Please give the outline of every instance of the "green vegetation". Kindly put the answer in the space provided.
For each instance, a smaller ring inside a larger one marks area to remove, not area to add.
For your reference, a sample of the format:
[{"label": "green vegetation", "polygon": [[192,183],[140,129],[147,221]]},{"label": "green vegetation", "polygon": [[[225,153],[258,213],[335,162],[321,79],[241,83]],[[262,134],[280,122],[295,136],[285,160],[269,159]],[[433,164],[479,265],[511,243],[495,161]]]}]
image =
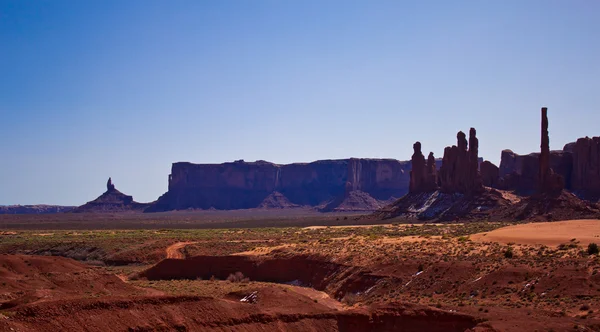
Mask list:
[{"label": "green vegetation", "polygon": [[149,229],[115,230],[5,230],[0,236],[0,253],[9,253],[48,254],[69,257],[79,260],[103,262],[109,264],[154,263],[165,257],[165,248],[177,242],[194,242],[185,248],[187,255],[224,255],[251,250],[260,247],[273,247],[285,244],[302,244],[319,243],[325,245],[338,238],[356,239],[363,238],[369,241],[379,241],[385,238],[394,238],[408,236],[418,236],[426,238],[440,236],[447,239],[459,236],[459,242],[469,242],[468,235],[481,232],[486,232],[510,224],[504,223],[489,223],[448,224],[418,224],[412,225],[402,224],[359,227],[315,227],[311,228],[291,227],[273,228],[191,229]]},{"label": "green vegetation", "polygon": [[507,258],[513,258],[514,252],[513,254],[513,249],[510,245],[504,252],[504,257]]}]

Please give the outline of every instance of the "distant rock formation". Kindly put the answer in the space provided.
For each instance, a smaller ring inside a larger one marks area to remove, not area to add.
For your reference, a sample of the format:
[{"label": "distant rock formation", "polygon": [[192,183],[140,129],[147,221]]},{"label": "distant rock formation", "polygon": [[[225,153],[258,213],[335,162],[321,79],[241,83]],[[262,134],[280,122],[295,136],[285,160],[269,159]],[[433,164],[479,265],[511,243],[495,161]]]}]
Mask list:
[{"label": "distant rock formation", "polygon": [[540,192],[545,193],[549,193],[560,192],[564,187],[564,179],[561,175],[554,172],[550,165],[550,157],[549,140],[548,123],[547,108],[543,107],[541,110],[541,152],[539,158],[539,178],[538,183]]},{"label": "distant rock formation", "polygon": [[[540,164],[539,166],[540,157],[540,153],[533,153],[526,155],[519,155],[510,150],[503,150],[501,156],[501,162],[499,168],[499,177],[498,184],[495,188],[507,190],[513,190],[522,195],[530,195],[538,191],[539,176]],[[572,169],[572,153],[567,151],[559,150],[549,152],[549,164],[551,169],[565,179],[570,180]],[[570,188],[569,181],[565,181],[565,187]]]},{"label": "distant rock formation", "polygon": [[475,129],[471,128],[469,136],[469,144],[467,141],[466,136],[461,130],[457,135],[457,145],[445,148],[440,171],[441,192],[448,193],[475,194],[482,192],[484,188],[479,171],[478,142]]},{"label": "distant rock formation", "polygon": [[565,150],[571,148],[573,153],[573,164],[571,178],[571,189],[584,195],[598,197],[600,194],[600,137],[594,137],[592,138],[586,137],[584,138],[579,138],[576,143],[570,146],[565,146]]},{"label": "distant rock formation", "polygon": [[430,152],[428,156],[427,162],[427,166],[426,175],[428,177],[427,182],[429,189],[433,190],[438,188],[437,163],[436,159],[434,156],[433,152]]},{"label": "distant rock formation", "polygon": [[76,207],[71,206],[45,205],[41,204],[42,205],[16,205],[0,206],[0,214],[44,214],[61,213],[68,212],[74,209]]},{"label": "distant rock formation", "polygon": [[586,137],[565,145],[562,150],[550,151],[549,146],[548,117],[547,108],[542,108],[540,152],[526,155],[519,155],[510,150],[502,150],[498,181],[494,188],[516,191],[519,195],[530,195],[541,192],[552,193],[557,193],[564,189],[572,191],[579,197],[593,201],[600,199],[600,137]]},{"label": "distant rock formation", "polygon": [[437,170],[435,157],[431,151],[426,161],[421,149],[421,142],[416,142],[413,146],[414,152],[411,159],[412,168],[410,172],[410,180],[409,193],[431,192],[437,190]]},{"label": "distant rock formation", "polygon": [[107,182],[107,190],[100,196],[94,200],[87,203],[72,210],[72,212],[79,213],[116,212],[124,212],[135,211],[140,212],[147,208],[150,204],[148,203],[138,203],[133,200],[132,196],[126,195],[117,190],[112,182],[110,177]]},{"label": "distant rock formation", "polygon": [[[459,220],[487,219],[491,216],[493,211],[511,204],[499,191],[484,187],[484,180],[481,173],[485,172],[485,180],[491,187],[498,179],[499,168],[489,162],[482,162],[478,155],[479,142],[476,136],[476,129],[470,128],[468,142],[465,134],[461,130],[457,135],[457,145],[445,148],[438,180],[432,152],[429,156],[426,166],[421,150],[421,144],[417,141],[413,146],[414,152],[412,160],[413,168],[411,175],[411,188],[410,193],[377,211],[371,216],[378,219],[401,218],[409,219],[449,221]],[[480,173],[480,162],[482,169]]]},{"label": "distant rock formation", "polygon": [[278,192],[273,192],[268,196],[259,204],[258,209],[282,209],[297,208],[301,206],[291,203],[285,196]]},{"label": "distant rock formation", "polygon": [[[272,198],[279,202],[287,201],[293,206],[301,206],[322,209],[334,210],[339,209],[335,204],[343,204],[339,208],[347,210],[353,205],[362,211],[373,211],[383,204],[406,194],[409,190],[411,162],[391,159],[364,159],[352,158],[340,160],[324,160],[307,163],[280,165],[264,161],[250,162],[239,161],[220,164],[195,164],[183,162],[173,164],[169,180],[169,190],[163,195],[149,208],[147,212],[193,209],[208,209],[212,207],[219,210],[246,209],[271,206]],[[274,192],[278,193],[276,197],[269,198]]]},{"label": "distant rock formation", "polygon": [[480,164],[480,170],[482,181],[484,186],[488,187],[497,188],[499,184],[499,167],[498,167],[489,161],[486,160]]},{"label": "distant rock formation", "polygon": [[115,190],[115,186],[112,184],[112,180],[110,176],[107,182],[107,191],[111,191]]}]

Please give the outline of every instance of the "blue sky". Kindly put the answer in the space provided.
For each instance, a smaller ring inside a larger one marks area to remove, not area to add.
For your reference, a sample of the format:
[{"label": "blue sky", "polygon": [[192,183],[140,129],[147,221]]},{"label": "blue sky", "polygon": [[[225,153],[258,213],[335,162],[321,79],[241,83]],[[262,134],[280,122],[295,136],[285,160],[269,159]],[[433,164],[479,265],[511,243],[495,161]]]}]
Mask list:
[{"label": "blue sky", "polygon": [[219,163],[239,159],[285,163],[354,157],[410,159],[413,141],[421,140],[425,152],[432,151],[441,158],[444,147],[455,143],[456,131],[477,127],[481,156],[498,164],[502,148],[527,153],[539,150],[539,107],[549,106],[551,149],[557,149],[581,136],[600,136],[600,19],[600,1],[576,1],[552,0],[454,1],[246,0],[216,1],[88,0],[0,1],[0,204],[81,204],[98,196],[104,189],[106,179],[111,175],[117,188],[140,201],[152,201],[166,191],[171,162]]}]

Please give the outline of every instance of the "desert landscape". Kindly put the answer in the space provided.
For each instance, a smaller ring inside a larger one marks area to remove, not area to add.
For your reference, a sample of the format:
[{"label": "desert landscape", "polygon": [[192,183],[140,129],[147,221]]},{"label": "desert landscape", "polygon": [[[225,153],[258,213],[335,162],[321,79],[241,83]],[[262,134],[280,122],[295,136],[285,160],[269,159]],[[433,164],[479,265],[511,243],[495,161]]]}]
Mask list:
[{"label": "desert landscape", "polygon": [[[138,203],[118,190],[109,178],[104,194],[82,206],[49,211],[37,209],[0,214],[0,329],[8,331],[158,331],[600,331],[600,214],[594,187],[586,186],[596,180],[597,139],[584,139],[560,152],[549,152],[547,109],[542,109],[541,153],[523,157],[511,155],[510,163],[503,158],[502,177],[498,167],[479,159],[476,131],[472,128],[468,139],[459,131],[457,145],[446,148],[440,167],[431,153],[426,161],[418,141],[408,169],[397,171],[398,161],[351,160],[303,165],[275,165],[263,162],[214,165],[174,164],[167,193],[153,203]],[[340,169],[333,178],[318,175],[331,167]],[[289,166],[301,174],[286,178]],[[573,163],[557,172],[553,166]],[[585,149],[593,141],[594,149]]]},{"label": "desert landscape", "polygon": [[521,1],[431,0],[427,1],[265,0],[141,0],[0,0],[0,332],[498,332],[600,332],[600,50],[600,1]]}]

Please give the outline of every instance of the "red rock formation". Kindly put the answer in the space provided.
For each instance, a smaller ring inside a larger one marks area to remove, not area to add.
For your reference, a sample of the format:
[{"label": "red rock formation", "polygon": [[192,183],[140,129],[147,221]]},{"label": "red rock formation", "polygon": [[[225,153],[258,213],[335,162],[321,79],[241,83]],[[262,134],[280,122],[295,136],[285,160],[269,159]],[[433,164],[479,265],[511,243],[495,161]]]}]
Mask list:
[{"label": "red rock formation", "polygon": [[112,181],[110,176],[107,182],[107,191],[111,191],[115,190],[115,187],[113,183],[112,185]]},{"label": "red rock formation", "polygon": [[462,131],[457,134],[457,146],[445,147],[440,174],[441,190],[446,193],[456,193],[471,194],[483,191],[483,186],[479,172],[478,167],[479,160],[478,155],[478,141],[475,129],[471,127],[469,140],[473,146],[469,151],[466,136]]},{"label": "red rock formation", "polygon": [[542,120],[541,121],[541,152],[539,158],[539,191],[543,193],[560,192],[564,187],[564,179],[558,173],[557,175],[550,166],[550,157],[549,140],[548,125],[547,108],[543,107],[541,111]]},{"label": "red rock formation", "polygon": [[480,192],[483,190],[483,186],[481,176],[479,172],[479,161],[478,152],[479,142],[476,136],[476,132],[475,128],[470,128],[469,137],[469,148],[468,152],[469,160],[468,158],[469,167],[468,169],[469,171],[467,179],[468,190],[475,192]]},{"label": "red rock formation", "polygon": [[256,208],[272,193],[276,191],[282,195],[293,205],[318,207],[333,201],[341,201],[337,198],[350,197],[349,192],[358,191],[368,194],[377,201],[386,201],[404,196],[408,191],[410,179],[410,163],[391,159],[364,159],[352,158],[341,160],[325,160],[308,163],[300,163],[280,165],[263,161],[257,162],[245,162],[241,161],[219,164],[195,164],[183,162],[173,164],[169,181],[169,190],[154,203],[148,212],[178,210],[192,208],[204,209],[213,208],[222,210]]},{"label": "red rock formation", "polygon": [[421,150],[421,142],[416,142],[413,146],[414,153],[411,158],[412,166],[411,165],[410,177],[409,192],[418,192],[422,190],[423,186],[426,181],[426,163],[425,158]]},{"label": "red rock formation", "polygon": [[488,187],[497,188],[499,184],[498,185],[499,177],[499,168],[495,165],[489,161],[485,161],[480,164],[480,171],[483,185]]},{"label": "red rock formation", "polygon": [[571,186],[574,191],[584,194],[589,194],[596,195],[600,194],[600,137],[592,137],[594,138],[585,137],[577,140],[573,147],[573,167],[571,181]]},{"label": "red rock formation", "polygon": [[111,180],[111,177],[107,182],[107,190],[100,196],[94,200],[87,203],[72,210],[72,212],[79,213],[88,212],[92,213],[101,212],[113,212],[136,211],[141,211],[147,208],[150,204],[146,203],[139,203],[134,201],[132,196],[126,195],[117,190]]},{"label": "red rock formation", "polygon": [[[500,177],[497,188],[508,190],[515,190],[521,194],[528,195],[532,194],[538,190],[539,172],[539,159],[540,153],[533,153],[526,155],[519,155],[509,150],[503,150],[501,155],[500,172]],[[549,163],[554,172],[561,175],[565,179],[570,179],[572,170],[573,159],[571,151],[565,150],[550,151]],[[565,185],[568,189],[570,181],[565,181]]]},{"label": "red rock formation", "polygon": [[435,158],[433,152],[430,152],[428,156],[427,163],[427,168],[426,173],[428,180],[427,180],[430,187],[429,189],[432,190],[437,190],[438,186],[437,175],[437,163]]},{"label": "red rock formation", "polygon": [[431,151],[426,162],[421,150],[421,142],[417,142],[413,145],[414,153],[411,159],[412,165],[412,169],[410,173],[410,181],[409,192],[413,193],[436,191],[437,187],[437,181],[436,161],[432,152]]}]

